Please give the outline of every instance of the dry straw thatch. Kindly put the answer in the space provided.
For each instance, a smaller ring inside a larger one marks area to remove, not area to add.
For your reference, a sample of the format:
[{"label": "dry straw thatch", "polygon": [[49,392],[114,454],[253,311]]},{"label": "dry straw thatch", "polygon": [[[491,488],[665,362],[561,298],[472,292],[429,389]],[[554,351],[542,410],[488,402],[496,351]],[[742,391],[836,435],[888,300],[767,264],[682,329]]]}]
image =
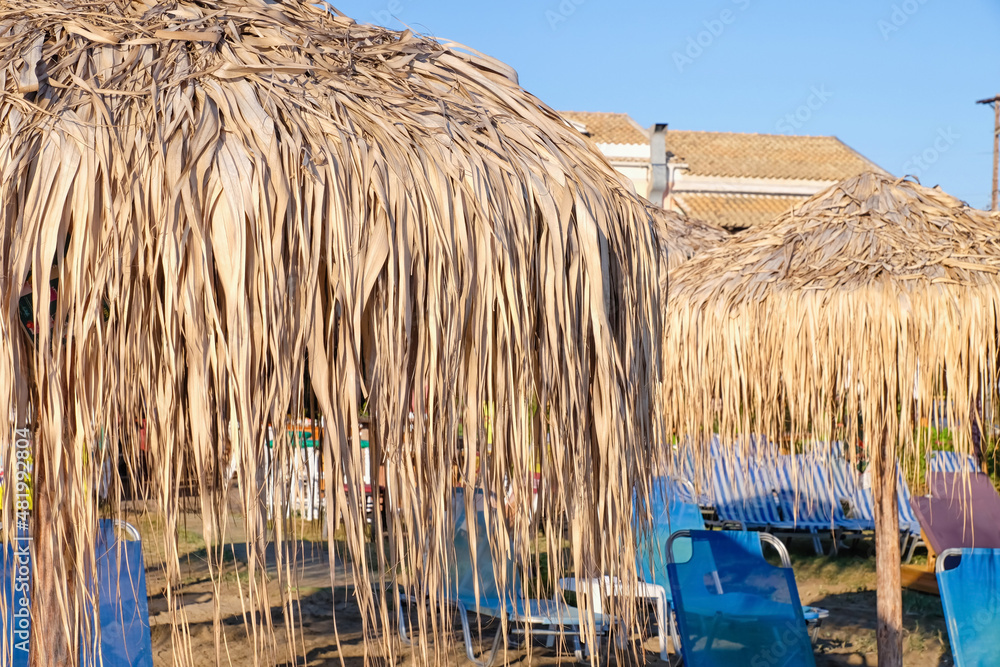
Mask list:
[{"label": "dry straw thatch", "polygon": [[656,229],[663,250],[667,255],[668,271],[672,271],[688,260],[728,239],[732,235],[724,229],[705,221],[682,216],[672,211],[654,208],[653,215],[657,222]]},{"label": "dry straw thatch", "polygon": [[[885,511],[883,523],[895,522],[895,461],[902,451],[920,454],[927,443],[916,437],[921,419],[928,418],[933,399],[946,391],[955,440],[957,450],[969,450],[976,397],[991,405],[996,390],[997,316],[1000,305],[1000,235],[996,221],[937,189],[868,172],[830,187],[769,224],[759,226],[679,267],[672,276],[665,345],[673,354],[664,372],[666,418],[673,432],[698,433],[717,425],[726,443],[738,434],[763,433],[796,441],[811,439],[854,441],[859,431],[876,470],[875,497]],[[879,578],[894,568],[898,587],[898,539],[879,544]],[[880,589],[880,605],[898,601],[900,592]]]},{"label": "dry straw thatch", "polygon": [[[244,594],[261,615],[251,633],[261,665],[289,658],[275,655],[263,557],[263,543],[290,535],[280,507],[267,526],[260,473],[269,422],[280,435],[287,414],[299,411],[306,372],[326,426],[323,454],[328,483],[330,535],[342,512],[368,630],[389,627],[389,605],[374,603],[371,583],[392,591],[402,574],[429,600],[417,610],[424,660],[436,660],[425,639],[450,631],[432,603],[442,594],[451,527],[445,511],[452,486],[458,427],[463,423],[466,455],[459,482],[502,498],[505,475],[517,501],[510,519],[490,514],[526,560],[539,520],[546,523],[551,577],[560,572],[563,528],[567,527],[575,571],[632,568],[631,488],[650,471],[650,386],[658,380],[660,258],[647,205],[623,189],[620,176],[552,111],[517,85],[513,70],[484,56],[417,36],[362,25],[304,2],[2,1],[0,5],[0,200],[3,204],[0,364],[0,414],[15,414],[35,432],[37,604],[48,610],[35,621],[36,659],[54,664],[72,657],[91,544],[101,461],[135,457],[135,422],[146,419],[152,502],[166,519],[169,576],[175,581],[179,486],[189,477],[198,481],[204,533],[213,545],[226,526],[227,452],[235,451],[251,554]],[[371,569],[365,561],[358,420],[365,404],[372,418],[374,460],[383,461],[398,503],[389,520],[390,554],[379,546]],[[24,285],[39,294],[49,275],[58,279],[57,313],[50,321],[44,303],[35,303],[36,344],[18,326],[17,301]],[[530,514],[530,472],[539,463],[545,488],[543,520]],[[199,663],[181,626],[174,634],[175,662]],[[208,568],[218,577],[222,548],[210,548]],[[294,601],[283,595],[286,624],[294,626]],[[3,524],[11,535],[13,510],[7,499]],[[290,444],[279,438],[275,455],[287,458]]]}]

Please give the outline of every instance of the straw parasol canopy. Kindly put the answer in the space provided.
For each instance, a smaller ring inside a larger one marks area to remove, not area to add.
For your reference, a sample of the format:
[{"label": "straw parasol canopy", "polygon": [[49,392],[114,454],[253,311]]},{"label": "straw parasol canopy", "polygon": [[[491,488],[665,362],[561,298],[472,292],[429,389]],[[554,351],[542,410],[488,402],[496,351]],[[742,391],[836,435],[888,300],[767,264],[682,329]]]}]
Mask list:
[{"label": "straw parasol canopy", "polygon": [[673,211],[654,208],[654,218],[657,223],[655,228],[661,243],[661,247],[666,254],[668,271],[671,271],[696,255],[721,243],[731,236],[726,230],[706,221],[685,217]]},{"label": "straw parasol canopy", "polygon": [[[228,493],[241,497],[251,558],[242,584],[260,662],[277,662],[263,546],[291,535],[284,507],[265,507],[267,428],[275,427],[274,459],[287,460],[295,451],[284,435],[286,419],[314,401],[325,426],[322,444],[330,540],[342,514],[367,631],[389,626],[387,599],[375,605],[372,583],[392,592],[404,579],[416,588],[422,660],[436,659],[426,642],[451,632],[433,604],[443,593],[452,526],[446,509],[453,485],[486,489],[498,557],[513,548],[527,562],[539,520],[549,527],[550,578],[558,575],[566,526],[577,573],[602,566],[630,571],[632,487],[650,470],[651,408],[648,387],[659,379],[659,254],[650,212],[594,150],[552,110],[519,87],[510,67],[459,46],[369,26],[306,2],[1,0],[0,5],[0,199],[3,203],[0,363],[0,410],[34,433],[36,586],[35,660],[58,665],[77,653],[79,602],[87,591],[102,465],[122,458],[139,468],[139,427],[144,423],[151,503],[165,519],[168,590],[173,612],[180,611],[176,541],[180,487],[192,481],[198,493],[211,575],[220,578]],[[383,463],[392,497],[387,551],[381,541],[366,561],[359,420],[370,414],[373,467]],[[32,337],[17,322],[20,297],[48,292],[51,280],[59,292],[50,318],[48,300],[34,299]],[[531,513],[531,473],[538,465],[545,489],[543,513]],[[194,662],[187,631],[173,632],[175,663]],[[2,517],[12,535],[15,509],[7,493]],[[281,595],[287,624],[296,618],[294,596]],[[496,510],[503,496],[513,499],[508,519]],[[235,481],[224,472],[232,457],[238,462]],[[122,509],[113,479],[111,513]]]},{"label": "straw parasol canopy", "polygon": [[717,424],[725,443],[740,434],[761,433],[793,439],[862,440],[873,465],[876,504],[880,664],[898,664],[901,659],[898,517],[896,510],[896,460],[902,453],[921,454],[928,444],[917,436],[921,418],[928,418],[934,397],[946,393],[957,450],[969,451],[978,400],[988,402],[996,391],[997,315],[1000,310],[1000,234],[994,220],[937,189],[875,173],[865,173],[828,188],[782,216],[688,262],[675,272],[671,286],[665,346],[674,353],[665,371],[664,390],[671,430],[693,434]]}]

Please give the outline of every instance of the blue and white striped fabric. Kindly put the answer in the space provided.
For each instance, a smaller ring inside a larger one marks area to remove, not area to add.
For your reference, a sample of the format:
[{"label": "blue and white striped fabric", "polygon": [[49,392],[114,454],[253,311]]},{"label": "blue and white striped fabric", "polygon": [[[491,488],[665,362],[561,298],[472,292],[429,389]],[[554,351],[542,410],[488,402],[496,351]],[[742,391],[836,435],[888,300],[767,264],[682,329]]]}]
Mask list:
[{"label": "blue and white striped fabric", "polygon": [[842,457],[830,456],[829,463],[835,497],[846,501],[850,509],[844,515],[855,525],[857,530],[874,530],[874,516],[870,493],[866,497],[862,492],[857,471]]},{"label": "blue and white striped fabric", "polygon": [[725,454],[720,452],[713,459],[712,471],[713,477],[714,505],[720,519],[727,521],[738,521],[743,523],[746,528],[765,528],[794,529],[794,522],[781,518],[775,498],[775,483],[767,468],[754,460],[744,460],[735,452]]},{"label": "blue and white striped fabric", "polygon": [[[849,518],[856,520],[867,530],[874,529],[874,504],[871,489],[862,483],[862,477],[842,454],[843,443],[834,443],[827,449],[831,459],[829,466],[833,474],[834,485],[841,497],[849,499],[852,505],[852,511]],[[900,532],[919,537],[920,533],[919,523],[910,505],[911,495],[904,475],[897,461],[897,494]],[[828,446],[820,442],[816,448],[821,451]]]},{"label": "blue and white striped fabric", "polygon": [[964,455],[951,451],[937,450],[931,452],[928,457],[928,461],[929,469],[934,472],[963,473],[961,472],[979,472],[980,470],[974,457],[970,455]]},{"label": "blue and white striped fabric", "polygon": [[[674,452],[672,468],[669,472],[673,478],[688,480],[696,490],[697,503],[702,507],[712,506],[713,502],[712,483],[712,474],[705,466],[698,467],[695,463],[694,447],[689,437],[684,439],[676,448]],[[713,437],[710,447],[712,452],[717,451],[717,437]]]},{"label": "blue and white striped fabric", "polygon": [[854,503],[854,494],[847,489],[838,487],[835,471],[839,467],[836,460],[831,458],[821,458],[814,455],[799,455],[794,458],[799,471],[799,493],[805,504],[801,500],[798,507],[806,514],[807,520],[819,527],[832,528],[850,531],[861,531],[870,529],[869,523],[860,518],[849,516],[844,507],[845,503],[853,509]]},{"label": "blue and white striped fabric", "polygon": [[[899,528],[900,532],[916,536],[920,535],[920,525],[910,505],[911,495],[905,478],[897,463],[897,495],[899,519]],[[874,527],[874,503],[871,489],[858,484],[856,495],[855,515],[860,519],[871,522]]]},{"label": "blue and white striped fabric", "polygon": [[792,522],[794,528],[807,530],[832,529],[833,525],[830,503],[829,499],[820,496],[821,487],[812,479],[814,472],[805,457],[797,456],[781,455],[770,465],[775,481],[775,494],[783,519]]},{"label": "blue and white striped fabric", "polygon": [[[806,455],[777,455],[775,446],[763,439],[752,439],[745,450],[753,455],[741,456],[739,448],[725,452],[715,435],[710,448],[712,463],[710,489],[712,504],[721,520],[742,522],[748,529],[769,529],[781,531],[805,530],[814,532],[834,528],[852,531],[874,530],[874,505],[871,490],[862,484],[862,477],[842,455],[842,443],[815,443]],[[897,464],[897,489],[900,532],[919,537],[920,525],[911,507],[909,487]],[[688,478],[694,475],[695,466],[689,449],[682,459]]]},{"label": "blue and white striped fabric", "polygon": [[921,529],[918,519],[913,511],[910,503],[911,495],[904,476],[897,463],[897,493],[899,509],[899,527],[901,532],[908,532],[915,537],[919,537]]}]

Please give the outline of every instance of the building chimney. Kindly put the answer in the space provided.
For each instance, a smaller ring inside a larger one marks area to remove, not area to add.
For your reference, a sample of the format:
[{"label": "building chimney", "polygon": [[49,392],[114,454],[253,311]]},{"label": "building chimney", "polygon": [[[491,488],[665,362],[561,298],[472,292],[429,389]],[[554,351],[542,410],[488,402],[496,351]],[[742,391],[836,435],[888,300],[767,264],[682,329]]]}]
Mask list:
[{"label": "building chimney", "polygon": [[650,135],[651,185],[649,199],[654,205],[663,206],[668,183],[667,157],[666,153],[665,138],[668,127],[666,123],[658,123],[653,125]]}]

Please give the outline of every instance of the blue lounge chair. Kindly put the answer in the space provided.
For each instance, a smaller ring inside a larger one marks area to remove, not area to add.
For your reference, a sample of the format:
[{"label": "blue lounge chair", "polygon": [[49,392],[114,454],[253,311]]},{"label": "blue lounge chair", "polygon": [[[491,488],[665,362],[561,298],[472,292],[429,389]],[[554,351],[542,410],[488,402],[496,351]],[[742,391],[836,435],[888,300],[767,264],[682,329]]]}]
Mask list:
[{"label": "blue lounge chair", "polygon": [[793,530],[808,533],[811,538],[816,554],[822,555],[821,535],[829,534],[836,543],[835,531],[839,528],[835,522],[832,500],[827,489],[822,484],[822,469],[803,456],[780,455],[771,465],[775,482],[775,497],[778,504],[780,515],[784,520],[792,520]]},{"label": "blue lounge chair", "polygon": [[[714,667],[718,665],[748,665],[771,664],[814,667],[815,662],[793,574],[783,545],[774,537],[765,533],[722,531],[682,531],[671,535],[667,545],[669,579],[679,630],[682,657],[686,667]],[[776,569],[763,558],[762,541],[773,545],[782,556],[782,567]]]},{"label": "blue lounge chair", "polygon": [[[673,463],[668,475],[673,479],[686,481],[697,504],[702,507],[711,507],[713,503],[712,484],[712,476],[710,468],[700,467],[696,465],[693,451],[690,439],[686,439],[680,446],[675,447],[673,454]],[[711,449],[715,450],[714,441]]]},{"label": "blue lounge chair", "polygon": [[[100,638],[94,637],[93,644],[81,646],[80,665],[87,667],[103,663],[104,667],[153,667],[144,563],[139,533],[132,525],[120,521],[100,520],[96,542],[96,592],[99,602]],[[3,557],[0,587],[9,611],[4,624],[3,663],[18,667],[27,667],[29,655],[30,623],[29,600],[26,586],[30,580],[31,563],[28,555],[16,542],[8,545]],[[119,538],[121,532],[131,539]]]},{"label": "blue lounge chair", "polygon": [[949,639],[956,667],[976,667],[996,664],[1000,658],[1000,633],[996,630],[1000,622],[1000,549],[947,549],[938,556],[936,563],[936,576],[947,625]]},{"label": "blue lounge chair", "polygon": [[[874,531],[874,503],[871,488],[863,488],[860,482],[860,475],[842,455],[840,443],[834,443],[830,451],[829,467],[837,497],[846,500],[851,507],[849,518],[857,527],[859,531]],[[901,549],[907,563],[911,561],[915,549],[924,545],[920,532],[920,524],[910,505],[911,494],[905,478],[897,462],[897,492]]]},{"label": "blue lounge chair", "polygon": [[[660,658],[668,662],[667,637],[668,632],[676,653],[681,651],[677,634],[667,568],[666,545],[671,535],[679,531],[704,531],[706,526],[699,507],[691,501],[691,487],[688,481],[663,477],[653,480],[649,511],[652,522],[652,531],[640,537],[637,548],[636,567],[640,582],[634,593],[638,597],[653,601],[660,645]],[[561,590],[579,592],[581,584],[593,598],[595,611],[601,612],[599,604],[601,595],[622,594],[624,588],[616,578],[606,577],[578,583],[575,579],[564,579],[559,581]],[[814,637],[823,619],[828,617],[828,610],[813,607],[803,607],[804,618]],[[645,512],[644,507],[637,507],[637,516]]]},{"label": "blue lounge chair", "polygon": [[835,550],[845,536],[873,530],[875,521],[856,516],[853,508],[855,504],[855,493],[844,487],[844,468],[836,458],[820,456],[814,453],[779,457],[776,467],[776,475],[779,481],[779,497],[784,515],[794,511],[801,520],[795,527],[807,529],[814,534],[814,544],[820,553],[819,538],[825,534],[830,535]]},{"label": "blue lounge chair", "polygon": [[[464,492],[457,489],[451,503],[455,522],[454,550],[455,562],[449,564],[448,578],[450,589],[446,602],[454,606],[459,615],[468,659],[478,667],[488,667],[495,662],[504,632],[498,631],[489,650],[480,659],[476,658],[468,616],[469,612],[497,619],[506,618],[512,625],[512,632],[530,639],[531,635],[567,635],[573,639],[577,658],[583,659],[581,644],[586,617],[575,607],[571,607],[560,600],[534,600],[521,598],[513,564],[510,560],[505,564],[508,589],[501,591],[497,579],[495,565],[489,545],[487,522],[483,508],[484,494],[477,492],[474,502],[478,509],[474,532],[467,519]],[[399,633],[404,644],[411,644],[406,628],[405,604],[416,600],[411,596],[402,593],[399,609]],[[595,613],[594,622],[598,633],[607,632],[611,623],[601,614]]]},{"label": "blue lounge chair", "polygon": [[823,553],[819,532],[831,528],[829,519],[815,516],[816,507],[805,506],[801,483],[792,469],[794,459],[764,451],[764,460],[744,460],[736,454],[721,456],[715,459],[713,469],[716,512],[721,520],[739,523],[746,529],[767,531],[784,538],[807,537],[811,539],[818,555]]},{"label": "blue lounge chair", "polygon": [[714,505],[716,512],[721,520],[739,522],[748,530],[794,530],[794,521],[782,519],[775,496],[775,483],[765,467],[752,460],[743,461],[737,454],[722,454],[713,459],[713,477]]},{"label": "blue lounge chair", "polygon": [[[675,650],[679,650],[673,623],[665,553],[666,542],[672,532],[689,529],[704,530],[705,522],[699,507],[694,501],[694,491],[690,482],[670,477],[660,477],[653,480],[648,514],[652,530],[639,536],[636,552],[636,571],[640,581],[632,592],[636,597],[650,601],[654,604],[661,659],[668,661],[668,632],[674,643]],[[617,577],[606,576],[589,579],[568,578],[559,580],[559,597],[564,592],[585,593],[589,596],[592,607],[598,613],[603,612],[602,597],[625,594],[625,588]],[[648,510],[637,502],[636,517],[645,516]]]},{"label": "blue lounge chair", "polygon": [[[676,649],[679,649],[672,613],[672,602],[669,590],[669,580],[666,570],[666,544],[671,534],[683,530],[705,530],[705,523],[699,507],[684,496],[683,490],[690,487],[689,483],[660,478],[653,482],[649,511],[652,521],[652,531],[640,537],[636,554],[636,568],[641,581],[647,585],[640,592],[644,597],[656,599],[656,619],[659,635],[661,659],[667,660],[667,642],[665,634],[668,630]],[[639,507],[636,515],[643,514],[645,508]]]},{"label": "blue lounge chair", "polygon": [[974,457],[970,455],[963,456],[956,452],[941,450],[935,450],[930,453],[928,457],[928,466],[930,471],[935,472],[946,472],[950,473],[967,472],[973,473],[981,471]]},{"label": "blue lounge chair", "polygon": [[843,514],[849,519],[862,531],[874,531],[874,516],[868,507],[867,509],[860,496],[860,489],[857,478],[857,473],[846,460],[838,456],[832,456],[828,458],[834,496],[838,502],[844,501],[849,507]]}]

